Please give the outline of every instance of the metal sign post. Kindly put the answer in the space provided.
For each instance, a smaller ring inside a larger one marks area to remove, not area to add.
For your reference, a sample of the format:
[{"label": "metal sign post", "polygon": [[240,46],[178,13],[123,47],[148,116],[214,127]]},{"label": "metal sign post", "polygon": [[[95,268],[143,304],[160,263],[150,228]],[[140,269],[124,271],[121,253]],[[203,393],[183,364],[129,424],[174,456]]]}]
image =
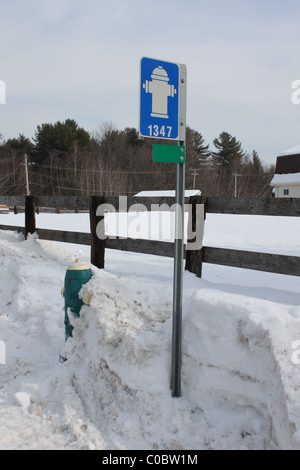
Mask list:
[{"label": "metal sign post", "polygon": [[[182,339],[182,308],[184,256],[184,212],[185,190],[185,159],[182,158],[181,162],[176,164],[176,202],[175,225],[175,246],[174,269],[173,294],[173,314],[172,337],[172,354],[171,377],[171,388],[173,397],[181,397],[181,359],[182,353],[181,349]],[[187,70],[185,65],[180,67],[179,78],[179,132],[180,140],[178,144],[180,146],[185,147],[186,131],[186,100]]]},{"label": "metal sign post", "polygon": [[173,397],[181,397],[181,353],[182,331],[182,302],[183,280],[184,240],[184,206],[185,184],[185,153],[186,125],[186,89],[187,73],[186,66],[182,64],[177,64],[149,58],[142,58],[140,76],[140,112],[139,131],[142,136],[158,139],[176,140],[180,148],[155,145],[154,150],[154,161],[167,162],[176,162],[176,196],[175,229],[174,275],[173,286],[173,316],[172,341],[171,388]]},{"label": "metal sign post", "polygon": [[183,281],[183,266],[184,244],[184,204],[185,182],[185,163],[177,163],[176,168],[176,201],[175,224],[175,246],[174,269],[173,292],[173,313],[172,336],[172,354],[171,377],[171,387],[173,397],[181,397],[181,355],[182,333],[182,303]]}]

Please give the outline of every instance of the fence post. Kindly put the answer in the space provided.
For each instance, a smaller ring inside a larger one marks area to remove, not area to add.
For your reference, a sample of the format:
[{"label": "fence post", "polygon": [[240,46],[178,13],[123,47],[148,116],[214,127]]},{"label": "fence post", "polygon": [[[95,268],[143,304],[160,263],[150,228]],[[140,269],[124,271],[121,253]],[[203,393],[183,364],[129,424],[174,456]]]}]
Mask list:
[{"label": "fence post", "polygon": [[[104,215],[98,216],[96,215],[97,209],[100,205],[104,203],[104,198],[100,196],[90,196],[90,217],[91,239],[91,263],[95,266],[101,269],[105,267],[105,244],[104,221]],[[97,225],[98,227],[98,235],[99,233],[99,228],[103,228],[99,237],[97,234]],[[104,222],[102,224],[98,225],[100,222]]]},{"label": "fence post", "polygon": [[205,203],[205,199],[198,196],[191,196],[189,199],[189,214],[187,236],[187,245],[192,245],[194,244],[200,246],[195,249],[186,249],[186,262],[185,269],[190,272],[201,278],[202,274],[203,251],[202,244],[203,240],[196,240],[197,236],[202,239],[203,233],[199,233],[199,225],[202,221],[197,220],[197,204],[204,204],[204,221],[206,217]]},{"label": "fence post", "polygon": [[36,231],[36,218],[35,214],[36,200],[35,196],[26,196],[25,199],[25,236],[26,240],[29,233],[32,234]]}]

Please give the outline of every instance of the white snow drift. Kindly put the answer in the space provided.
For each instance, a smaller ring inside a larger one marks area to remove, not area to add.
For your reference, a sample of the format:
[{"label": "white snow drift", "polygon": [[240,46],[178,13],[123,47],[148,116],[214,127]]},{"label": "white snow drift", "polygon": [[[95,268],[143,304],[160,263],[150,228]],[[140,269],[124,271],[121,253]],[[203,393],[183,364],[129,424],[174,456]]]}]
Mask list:
[{"label": "white snow drift", "polygon": [[[172,316],[172,260],[153,256],[107,251],[105,271],[92,267],[93,279],[81,290],[81,295],[88,292],[92,302],[82,308],[80,318],[73,321],[75,334],[65,345],[63,300],[60,294],[67,266],[77,257],[89,260],[89,248],[42,241],[33,236],[26,242],[21,234],[1,231],[0,236],[0,339],[6,346],[6,364],[0,365],[0,449],[300,449],[300,401],[298,347],[300,336],[300,278],[205,265],[202,280],[186,272],[184,278],[182,398],[171,398],[170,383],[170,361]],[[236,218],[226,225],[226,219],[217,216],[206,221],[206,244],[230,245],[234,238],[247,249],[257,246],[274,251],[300,254],[298,219],[287,219],[284,227],[277,218],[268,218],[273,236],[268,243],[262,232],[266,229],[265,218],[253,217],[243,218],[237,237]],[[85,215],[74,215],[79,230],[84,230]],[[56,215],[53,222],[58,229],[66,216]],[[253,224],[257,227],[256,239],[250,235]],[[67,356],[65,364],[59,362],[59,355]],[[8,217],[17,225],[13,216],[3,216],[6,224]],[[290,230],[290,240],[282,230]],[[273,229],[278,220],[277,231]]]}]

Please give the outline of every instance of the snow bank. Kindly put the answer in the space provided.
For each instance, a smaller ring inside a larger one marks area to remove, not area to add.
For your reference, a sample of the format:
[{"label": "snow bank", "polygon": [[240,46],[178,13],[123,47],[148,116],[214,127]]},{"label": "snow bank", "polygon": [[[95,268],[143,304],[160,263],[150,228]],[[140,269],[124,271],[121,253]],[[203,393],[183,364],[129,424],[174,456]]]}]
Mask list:
[{"label": "snow bank", "polygon": [[[110,448],[129,449],[299,449],[293,403],[299,412],[297,401],[289,396],[290,384],[280,366],[282,360],[285,370],[290,357],[279,349],[285,334],[299,323],[300,309],[285,309],[272,302],[248,298],[202,287],[199,280],[199,290],[184,304],[183,367],[183,398],[173,400],[170,394],[171,307],[163,297],[154,296],[157,287],[134,283],[103,272],[97,272],[92,279],[82,290],[81,295],[89,294],[91,305],[82,309],[81,318],[74,320],[74,338],[67,341],[66,352],[68,360],[65,366],[88,415],[98,429],[106,430]],[[287,317],[290,323],[287,328]]]},{"label": "snow bank", "polygon": [[[79,319],[74,320],[74,337],[64,344],[64,321],[63,300],[60,294],[67,266],[77,257],[89,261],[89,248],[42,241],[32,237],[25,241],[23,235],[0,231],[0,340],[6,344],[6,363],[0,367],[0,449],[283,449],[300,449],[299,367],[300,331],[300,278],[208,265],[204,265],[202,280],[188,273],[184,275],[182,394],[182,398],[172,399],[170,388],[172,285],[173,264],[171,259],[106,250],[106,270],[93,269],[93,277],[80,293],[89,293],[91,304],[83,307]],[[299,250],[298,218],[271,218],[255,217],[238,219],[209,215],[206,227],[206,235],[212,244],[222,239],[225,244],[238,243],[245,249],[262,246],[272,249],[297,254]],[[68,357],[65,363],[59,362],[60,354]],[[256,237],[247,234],[255,227]],[[59,228],[62,215],[55,217]],[[238,228],[238,220],[242,220],[243,230]],[[275,230],[275,219],[281,230]]]},{"label": "snow bank", "polygon": [[[210,289],[206,289],[196,294],[186,307],[185,334],[185,352],[184,365],[189,399],[200,405],[205,411],[206,416],[211,420],[212,428],[221,428],[223,437],[235,436],[236,444],[248,448],[298,448],[298,442],[294,438],[294,423],[288,412],[289,402],[285,397],[290,385],[286,380],[278,362],[278,355],[283,354],[278,347],[278,336],[272,337],[272,330],[280,330],[281,341],[287,331],[285,311],[279,312],[278,305],[271,302],[244,297]],[[285,369],[290,358],[285,351],[283,360]],[[228,421],[228,413],[230,409],[232,418]],[[219,406],[216,414],[216,402]],[[300,308],[296,314],[300,316]],[[294,321],[295,326],[299,323]]]}]

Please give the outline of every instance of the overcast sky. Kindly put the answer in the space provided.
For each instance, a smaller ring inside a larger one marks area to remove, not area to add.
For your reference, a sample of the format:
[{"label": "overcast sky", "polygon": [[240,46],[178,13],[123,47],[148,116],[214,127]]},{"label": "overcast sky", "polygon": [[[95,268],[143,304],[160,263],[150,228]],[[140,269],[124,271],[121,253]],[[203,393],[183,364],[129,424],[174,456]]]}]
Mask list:
[{"label": "overcast sky", "polygon": [[213,150],[213,139],[223,131],[227,131],[241,141],[244,150],[251,153],[255,148],[264,164],[275,163],[277,155],[290,148],[300,144],[300,106],[292,103],[292,83],[300,78],[300,0],[57,0],[0,0],[0,79],[6,83],[6,104],[0,104],[0,131],[6,139],[22,134],[32,139],[38,124],[74,119],[89,132],[93,132],[100,124],[110,122],[118,129],[138,127],[139,103],[139,76],[140,58],[146,56],[187,65],[188,81],[187,125],[201,133]]}]

